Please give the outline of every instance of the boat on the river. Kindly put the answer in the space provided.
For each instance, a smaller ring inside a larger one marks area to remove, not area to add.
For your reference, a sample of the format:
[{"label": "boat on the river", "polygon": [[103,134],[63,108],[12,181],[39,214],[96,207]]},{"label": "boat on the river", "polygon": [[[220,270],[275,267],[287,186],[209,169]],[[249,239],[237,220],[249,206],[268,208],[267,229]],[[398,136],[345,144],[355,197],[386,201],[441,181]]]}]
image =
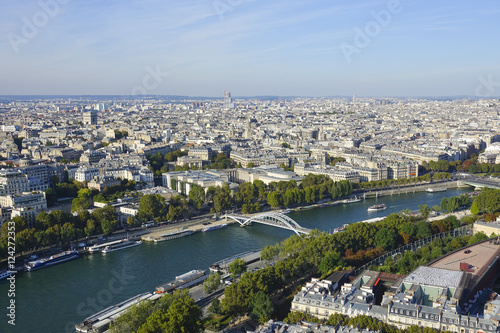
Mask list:
[{"label": "boat on the river", "polygon": [[447,191],[447,188],[427,188],[427,190],[426,191],[430,193],[438,192],[442,192]]},{"label": "boat on the river", "polygon": [[208,278],[206,271],[202,270],[193,270],[179,276],[176,276],[175,280],[172,281],[157,287],[156,288],[157,292],[163,293],[167,293],[172,292],[178,289],[184,289],[201,283]]},{"label": "boat on the river", "polygon": [[115,251],[140,245],[142,244],[142,241],[140,240],[124,239],[118,243],[106,246],[101,252],[104,254]]},{"label": "boat on the river", "polygon": [[209,227],[202,229],[202,232],[207,232],[215,230],[220,229],[227,227],[227,224],[220,224],[222,225],[218,225],[210,227]]},{"label": "boat on the river", "polygon": [[177,231],[176,231],[160,235],[159,237],[153,239],[154,243],[171,240],[187,236],[194,234],[195,232],[191,230],[179,230]]},{"label": "boat on the river", "polygon": [[64,251],[57,254],[44,258],[33,261],[30,261],[25,264],[25,270],[30,271],[46,267],[60,263],[78,258],[80,255],[78,251]]},{"label": "boat on the river", "polygon": [[362,199],[357,197],[358,196],[353,196],[353,197],[343,200],[342,203],[347,204],[358,202],[362,201]]},{"label": "boat on the river", "polygon": [[377,204],[372,206],[371,206],[367,209],[369,212],[372,211],[378,211],[387,209],[387,205],[385,204]]}]

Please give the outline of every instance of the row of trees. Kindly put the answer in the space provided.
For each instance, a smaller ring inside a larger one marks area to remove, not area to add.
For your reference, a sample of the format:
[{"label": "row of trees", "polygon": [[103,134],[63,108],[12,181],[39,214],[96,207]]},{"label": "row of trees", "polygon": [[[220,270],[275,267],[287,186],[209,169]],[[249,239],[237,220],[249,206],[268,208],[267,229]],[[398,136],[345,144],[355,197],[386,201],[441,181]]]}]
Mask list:
[{"label": "row of trees", "polygon": [[295,180],[275,182],[265,185],[262,181],[257,180],[252,183],[244,183],[239,185],[238,190],[234,197],[236,206],[242,207],[242,213],[250,213],[258,211],[263,204],[269,204],[272,208],[287,207],[292,207],[307,203],[314,203],[322,199],[326,196],[330,196],[334,200],[350,195],[352,192],[352,183],[345,181],[335,182],[326,176],[310,174],[303,178],[302,183],[298,186]]},{"label": "row of trees", "polygon": [[171,221],[175,221],[181,218],[189,217],[189,208],[187,199],[181,195],[171,198],[169,204],[167,204],[165,198],[158,194],[148,194],[142,196],[139,203],[139,210],[136,218],[130,216],[127,222],[128,225],[133,226],[142,223],[142,222],[153,221],[159,222],[168,220]]},{"label": "row of trees", "polygon": [[425,171],[430,171],[451,172],[458,171],[458,172],[481,173],[500,173],[500,164],[478,163],[478,159],[477,154],[472,154],[470,159],[463,161],[458,161],[450,162],[442,160],[437,161],[423,162],[422,165],[422,169]]},{"label": "row of trees", "polygon": [[477,233],[472,236],[467,235],[455,238],[448,236],[442,239],[438,238],[434,239],[429,245],[421,247],[414,252],[412,251],[407,251],[403,254],[398,255],[394,258],[390,256],[386,258],[383,266],[370,267],[372,269],[384,272],[404,275],[414,270],[418,267],[438,258],[445,254],[463,247],[467,245],[471,245],[488,238],[484,233]]},{"label": "row of trees", "polygon": [[443,197],[440,204],[440,210],[443,212],[453,212],[461,208],[467,208],[471,206],[471,201],[470,197],[466,194],[462,194],[462,195],[449,198],[450,199]]},{"label": "row of trees", "polygon": [[[36,221],[31,227],[22,217],[15,217],[13,220],[16,226],[16,249],[19,253],[23,251],[56,245],[63,245],[82,237],[104,233],[105,235],[109,234],[116,229],[117,223],[115,209],[112,206],[96,209],[91,214],[85,210],[80,211],[76,216],[57,210],[47,213],[43,211],[37,216]],[[7,257],[8,223],[4,223],[0,229],[0,258],[3,259]]]},{"label": "row of trees", "polygon": [[484,188],[479,195],[474,198],[471,208],[471,213],[475,215],[482,213],[494,214],[495,213],[500,212],[500,190]]}]

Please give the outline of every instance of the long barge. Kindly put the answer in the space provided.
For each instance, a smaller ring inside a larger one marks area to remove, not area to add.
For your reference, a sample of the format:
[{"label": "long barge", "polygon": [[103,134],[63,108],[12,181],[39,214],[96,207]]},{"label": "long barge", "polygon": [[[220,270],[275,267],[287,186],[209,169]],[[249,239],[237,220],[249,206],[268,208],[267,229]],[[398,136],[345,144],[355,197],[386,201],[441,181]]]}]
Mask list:
[{"label": "long barge", "polygon": [[227,224],[220,224],[222,225],[218,225],[210,227],[209,227],[202,229],[202,232],[207,232],[220,229],[228,227],[227,226]]},{"label": "long barge", "polygon": [[164,234],[163,234],[156,238],[152,238],[155,243],[165,241],[176,239],[194,234],[195,232],[196,231],[188,230],[180,230],[172,232]]},{"label": "long barge", "polygon": [[101,252],[104,254],[124,249],[140,245],[142,244],[142,240],[136,240],[126,239],[118,243],[106,246]]},{"label": "long barge", "polygon": [[260,260],[261,256],[261,250],[250,250],[252,251],[247,251],[228,258],[218,261],[214,263],[209,267],[211,271],[218,271],[227,272],[228,266],[230,263],[236,259],[242,259],[248,264],[250,264],[259,260]]},{"label": "long barge", "polygon": [[27,262],[24,267],[26,271],[30,271],[40,269],[67,261],[75,259],[81,256],[78,251],[64,251],[57,254],[48,257]]},{"label": "long barge", "polygon": [[167,283],[160,286],[156,287],[157,292],[164,293],[169,293],[174,291],[178,289],[185,289],[200,283],[208,278],[206,271],[200,270],[193,270],[191,271],[176,277],[173,281]]},{"label": "long barge", "polygon": [[88,248],[88,252],[91,253],[100,252],[107,246],[108,246],[120,243],[124,241],[121,239],[119,240],[114,241],[98,244],[96,244]]},{"label": "long barge", "polygon": [[165,284],[156,288],[156,292],[152,293],[148,292],[137,295],[119,303],[102,310],[91,316],[86,318],[81,322],[75,325],[76,331],[86,333],[97,333],[106,332],[109,328],[110,324],[118,318],[131,307],[143,301],[151,301],[155,302],[165,293],[172,292],[179,289],[185,289],[201,283],[209,277],[204,270],[193,270],[184,274],[177,276],[174,281]]},{"label": "long barge", "polygon": [[104,332],[108,330],[109,326],[112,322],[118,318],[127,310],[134,305],[138,304],[139,302],[148,300],[155,301],[162,296],[160,294],[146,293],[142,293],[115,305],[109,307],[87,318],[82,322],[75,325],[75,329],[79,332],[90,333],[99,333]]}]

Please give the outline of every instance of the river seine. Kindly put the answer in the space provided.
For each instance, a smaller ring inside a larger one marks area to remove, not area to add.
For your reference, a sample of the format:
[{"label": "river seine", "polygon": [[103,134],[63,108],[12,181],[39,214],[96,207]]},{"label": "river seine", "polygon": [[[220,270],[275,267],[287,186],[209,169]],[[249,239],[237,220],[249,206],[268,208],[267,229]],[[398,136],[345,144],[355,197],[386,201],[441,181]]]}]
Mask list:
[{"label": "river seine", "polygon": [[[199,233],[179,239],[158,243],[145,242],[140,246],[122,250],[104,255],[100,254],[86,255],[81,258],[44,269],[17,274],[16,283],[16,323],[15,327],[8,324],[7,310],[9,284],[4,279],[0,284],[0,332],[41,332],[46,333],[75,332],[74,325],[96,312],[140,293],[154,291],[156,286],[172,280],[176,276],[194,269],[206,269],[216,261],[248,250],[257,249],[279,242],[293,234],[290,231],[262,225],[255,224],[249,227],[243,228],[233,225],[227,228],[206,233]],[[438,205],[443,197],[451,197],[471,190],[469,189],[452,189],[445,192],[431,193],[424,192],[369,199],[360,202],[291,213],[288,215],[305,228],[316,228],[323,231],[330,231],[345,224],[388,215],[405,209],[418,210],[418,204]],[[387,210],[375,212],[367,212],[367,208],[377,203],[384,203],[388,206]]]}]

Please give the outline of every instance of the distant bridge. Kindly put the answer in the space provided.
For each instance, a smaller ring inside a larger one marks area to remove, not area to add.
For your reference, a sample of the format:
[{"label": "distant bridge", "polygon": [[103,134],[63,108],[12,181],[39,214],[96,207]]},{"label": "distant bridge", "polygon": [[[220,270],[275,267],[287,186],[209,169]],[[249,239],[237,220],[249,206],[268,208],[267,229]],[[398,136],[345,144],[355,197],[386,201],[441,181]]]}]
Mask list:
[{"label": "distant bridge", "polygon": [[481,188],[486,187],[494,189],[500,189],[500,182],[488,179],[485,179],[473,177],[468,177],[461,180],[460,180],[463,184],[475,187],[477,188]]},{"label": "distant bridge", "polygon": [[268,225],[285,229],[290,230],[294,232],[298,235],[303,234],[309,234],[312,229],[305,228],[300,226],[299,224],[289,217],[281,213],[275,212],[267,212],[250,217],[242,215],[226,214],[226,218],[230,218],[238,222],[241,226],[245,226],[250,224],[253,222]]}]

